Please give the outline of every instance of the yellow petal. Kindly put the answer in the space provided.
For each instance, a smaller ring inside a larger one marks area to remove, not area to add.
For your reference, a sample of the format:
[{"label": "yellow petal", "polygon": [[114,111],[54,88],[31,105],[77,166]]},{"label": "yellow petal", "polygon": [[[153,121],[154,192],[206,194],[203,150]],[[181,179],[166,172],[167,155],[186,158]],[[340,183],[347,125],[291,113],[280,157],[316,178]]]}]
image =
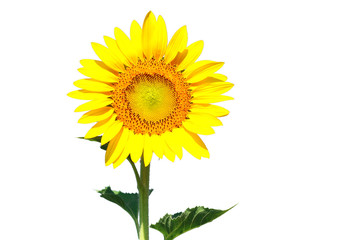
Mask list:
[{"label": "yellow petal", "polygon": [[192,96],[196,97],[197,96],[217,95],[218,95],[222,94],[230,90],[234,85],[233,83],[227,82],[217,82],[219,83],[214,83],[205,85],[201,85],[195,88],[194,89],[192,92]]},{"label": "yellow petal", "polygon": [[104,62],[96,60],[88,59],[83,59],[79,61],[81,62],[80,63],[83,67],[87,68],[91,68],[98,71],[103,71],[113,73],[115,75],[119,74],[118,73],[118,71],[114,70],[106,65]]},{"label": "yellow petal", "polygon": [[75,112],[79,112],[92,110],[101,108],[106,106],[112,103],[114,101],[111,99],[108,98],[104,99],[99,99],[90,101],[83,104],[79,106],[75,109]]},{"label": "yellow petal", "polygon": [[143,60],[142,41],[142,30],[139,24],[134,20],[131,25],[130,34],[131,38],[132,46],[137,57],[141,59],[139,60]]},{"label": "yellow petal", "polygon": [[142,46],[144,55],[148,58],[146,59],[151,59],[152,55],[152,51],[155,47],[154,31],[156,27],[156,19],[153,13],[150,11],[146,16],[144,20],[142,32]]},{"label": "yellow petal", "polygon": [[120,165],[126,160],[129,155],[131,147],[130,144],[131,140],[134,135],[132,131],[129,131],[129,135],[128,140],[125,144],[125,146],[122,152],[115,162],[113,164],[113,168],[117,168]]},{"label": "yellow petal", "polygon": [[125,146],[125,148],[123,152],[119,157],[113,164],[113,168],[115,169],[116,168],[120,165],[127,159],[128,155],[128,146]]},{"label": "yellow petal", "polygon": [[132,147],[130,151],[131,158],[134,163],[136,163],[140,158],[143,152],[144,146],[144,136],[141,134],[134,134],[133,140],[132,143]]},{"label": "yellow petal", "polygon": [[137,57],[136,53],[133,48],[130,40],[126,34],[120,29],[119,28],[115,28],[115,36],[117,44],[121,52],[123,53],[130,63],[135,64],[137,63]]},{"label": "yellow petal", "polygon": [[187,33],[186,26],[184,26],[177,30],[171,39],[165,53],[165,57],[164,59],[166,63],[169,63],[170,62],[177,56],[178,52],[182,52],[186,47],[188,39]]},{"label": "yellow petal", "polygon": [[210,126],[206,125],[196,122],[189,120],[185,120],[185,121],[181,123],[183,124],[184,128],[194,133],[205,135],[210,135],[215,133],[215,132]]},{"label": "yellow petal", "polygon": [[188,115],[189,120],[195,123],[196,124],[200,125],[215,126],[222,126],[222,125],[221,121],[212,115],[207,113],[194,113],[190,112]]},{"label": "yellow petal", "polygon": [[114,109],[110,107],[103,107],[105,108],[95,109],[97,110],[92,110],[84,114],[78,121],[78,123],[83,123],[83,124],[95,122],[103,120],[111,116],[114,111]]},{"label": "yellow petal", "polygon": [[156,27],[154,35],[154,44],[153,53],[155,60],[161,59],[164,55],[166,50],[167,44],[167,32],[165,22],[161,15],[160,17],[159,15],[157,22],[156,23]]},{"label": "yellow petal", "polygon": [[225,116],[229,114],[229,111],[226,109],[222,107],[216,105],[208,104],[192,104],[190,111],[196,113],[208,113],[216,117],[221,117]]},{"label": "yellow petal", "polygon": [[215,72],[221,68],[224,64],[223,62],[217,62],[206,60],[202,60],[204,61],[199,61],[195,63],[188,68],[183,72],[183,76],[186,78],[188,83],[192,83],[200,81],[204,79]]},{"label": "yellow petal", "polygon": [[129,66],[131,65],[128,59],[125,54],[121,51],[121,49],[118,45],[117,41],[114,39],[110,37],[106,36],[104,36],[104,40],[109,50],[112,54],[113,58],[115,58],[117,63],[119,62],[119,64],[117,66],[123,71],[116,71],[119,72],[124,72],[125,70],[125,66],[123,65]]},{"label": "yellow petal", "polygon": [[179,139],[184,147],[190,154],[199,159],[201,159],[201,157],[204,157],[209,158],[209,153],[205,145],[198,135],[197,135],[193,133],[189,132],[182,128],[179,128],[177,135],[179,136]]},{"label": "yellow petal", "polygon": [[117,160],[121,153],[122,153],[127,142],[128,141],[129,131],[126,127],[123,127],[118,134],[118,135],[111,140],[108,146],[109,147],[111,143],[111,142],[115,141],[110,150],[109,154],[105,155],[105,165],[108,166],[114,162],[116,160]]},{"label": "yellow petal", "polygon": [[179,140],[182,144],[185,150],[191,154],[193,156],[198,159],[201,159],[202,155],[200,151],[198,149],[197,144],[191,144],[191,140],[189,135],[185,132],[184,128],[179,128],[178,134],[178,138]]},{"label": "yellow petal", "polygon": [[166,142],[163,135],[160,135],[159,142],[161,146],[161,147],[163,150],[164,154],[168,160],[172,161],[173,163],[175,160],[175,154],[170,148]]},{"label": "yellow petal", "polygon": [[157,156],[161,159],[163,156],[163,150],[161,146],[160,140],[160,136],[156,134],[154,134],[150,136],[151,139],[153,150],[156,155]]},{"label": "yellow petal", "polygon": [[201,40],[192,44],[187,47],[188,53],[182,62],[178,65],[177,70],[181,70],[185,69],[196,61],[201,54],[202,51],[204,46],[204,42]]},{"label": "yellow petal", "polygon": [[182,159],[183,154],[182,150],[182,146],[179,142],[176,134],[174,134],[175,129],[174,128],[173,132],[167,132],[163,134],[165,140],[169,147],[179,158],[180,159]]},{"label": "yellow petal", "polygon": [[92,60],[86,59],[85,59],[80,61],[80,63],[86,65],[86,67],[80,68],[78,70],[80,73],[88,77],[104,82],[112,83],[116,82],[120,82],[117,76],[113,73],[104,69],[97,64],[101,62]]},{"label": "yellow petal", "polygon": [[214,73],[216,74],[212,74],[211,77],[218,79],[222,81],[226,81],[227,80],[227,76],[223,75],[224,74]]},{"label": "yellow petal", "polygon": [[114,52],[114,48],[110,49],[98,43],[94,43],[93,41],[92,46],[93,49],[97,55],[107,66],[111,68],[115,71],[119,72],[123,72],[125,71],[124,64],[127,63],[123,61],[125,60],[120,56],[122,55],[117,54],[116,49]]},{"label": "yellow petal", "polygon": [[112,114],[110,117],[104,120],[97,122],[87,133],[84,138],[87,139],[95,137],[100,135],[104,133],[107,128],[114,122],[117,115],[116,114]]},{"label": "yellow petal", "polygon": [[123,122],[118,121],[114,121],[105,131],[101,139],[101,145],[103,145],[105,144],[115,137],[116,134],[118,134],[123,126]]},{"label": "yellow petal", "polygon": [[73,83],[76,87],[85,89],[86,90],[96,92],[104,92],[113,91],[114,89],[114,88],[107,84],[93,79],[81,79],[79,80],[78,80]]},{"label": "yellow petal", "polygon": [[183,62],[184,60],[188,54],[189,50],[188,52],[188,49],[184,49],[182,52],[178,52],[176,56],[171,62],[172,65],[176,66],[180,64],[181,64],[182,60]]},{"label": "yellow petal", "polygon": [[222,95],[210,95],[208,96],[203,96],[195,97],[192,99],[190,100],[194,103],[213,103],[225,101],[229,100],[233,100],[235,98],[231,97]]},{"label": "yellow petal", "polygon": [[115,150],[115,146],[117,145],[122,133],[123,128],[114,138],[110,141],[106,150],[105,157],[105,162],[107,161],[114,151]]},{"label": "yellow petal", "polygon": [[67,96],[68,96],[75,99],[86,100],[104,99],[105,98],[111,97],[111,95],[109,94],[100,93],[88,91],[89,90],[82,90],[84,89],[80,90],[73,91],[67,94]]},{"label": "yellow petal", "polygon": [[[201,85],[208,85],[208,84],[213,84],[213,83],[221,83],[224,82],[226,80],[226,76],[223,75],[222,74],[213,74],[200,81],[194,83],[191,83],[191,85],[190,88],[192,90]],[[225,77],[225,80],[223,80],[224,78],[222,76],[224,76]],[[222,76],[217,76],[217,75],[222,75]],[[215,75],[216,75],[216,78]]]},{"label": "yellow petal", "polygon": [[114,169],[121,165],[127,158],[128,154],[127,156],[125,151],[126,149],[127,151],[127,146],[125,146],[125,149],[123,152],[113,164],[113,167]]}]

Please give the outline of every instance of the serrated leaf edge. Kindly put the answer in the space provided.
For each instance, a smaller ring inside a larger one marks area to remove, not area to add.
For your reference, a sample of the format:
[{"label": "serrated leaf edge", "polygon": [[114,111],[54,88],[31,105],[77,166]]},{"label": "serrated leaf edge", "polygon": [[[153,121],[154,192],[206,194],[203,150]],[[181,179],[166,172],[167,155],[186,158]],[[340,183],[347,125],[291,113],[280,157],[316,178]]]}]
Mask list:
[{"label": "serrated leaf edge", "polygon": [[[190,225],[190,229],[183,232],[180,235],[187,232],[191,230],[199,227],[206,224],[202,224],[202,222],[209,213],[216,209],[207,208],[203,206],[197,206],[193,208],[188,208],[183,212],[178,212],[174,214],[166,214],[155,224],[151,224],[151,228],[155,229],[156,228],[152,227],[161,222],[162,219],[164,219],[169,216],[172,219],[170,220],[174,220],[180,217],[181,217],[182,214],[189,210],[197,208],[209,209],[210,210],[200,221],[200,226],[192,228],[191,227],[197,214],[200,214],[198,213],[196,214]],[[180,226],[175,229],[168,234],[166,239],[164,235],[164,240],[168,240],[176,230],[180,229],[180,228],[184,221],[188,218],[190,214],[188,214],[184,219],[184,220],[180,222]],[[226,210],[221,210],[219,211],[224,211],[219,216],[214,219],[209,222],[211,222],[217,218],[224,214],[236,206],[238,204],[235,204],[235,205]],[[176,214],[180,214],[177,217],[173,218]],[[172,239],[174,239],[173,237]]]}]

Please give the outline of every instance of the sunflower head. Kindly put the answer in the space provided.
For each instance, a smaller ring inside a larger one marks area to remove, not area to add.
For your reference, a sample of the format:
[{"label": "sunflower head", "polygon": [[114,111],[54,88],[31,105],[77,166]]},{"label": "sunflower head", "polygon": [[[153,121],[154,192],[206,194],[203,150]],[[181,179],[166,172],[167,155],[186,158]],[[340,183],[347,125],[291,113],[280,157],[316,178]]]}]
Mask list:
[{"label": "sunflower head", "polygon": [[115,28],[115,39],[104,36],[106,47],[97,43],[92,43],[92,47],[101,60],[80,60],[82,66],[79,70],[86,78],[73,82],[80,89],[69,93],[70,97],[89,101],[79,106],[75,111],[86,113],[79,119],[79,123],[96,123],[85,135],[85,139],[102,135],[101,144],[109,143],[105,156],[106,165],[113,164],[114,168],[118,166],[129,156],[136,163],[143,154],[146,167],[150,162],[154,152],[160,158],[165,157],[173,162],[176,155],[181,160],[183,148],[196,158],[204,157],[209,158],[209,153],[205,145],[197,134],[206,135],[215,133],[212,127],[222,125],[218,117],[226,116],[229,111],[212,103],[233,99],[222,94],[234,87],[232,83],[226,82],[227,77],[216,72],[222,67],[224,63],[206,60],[196,61],[203,50],[203,40],[187,45],[187,31],[185,25],[176,31],[169,42],[164,20],[160,15],[157,19],[150,11],[145,18],[142,29],[136,21],[132,22],[130,30],[130,39],[120,28]]}]

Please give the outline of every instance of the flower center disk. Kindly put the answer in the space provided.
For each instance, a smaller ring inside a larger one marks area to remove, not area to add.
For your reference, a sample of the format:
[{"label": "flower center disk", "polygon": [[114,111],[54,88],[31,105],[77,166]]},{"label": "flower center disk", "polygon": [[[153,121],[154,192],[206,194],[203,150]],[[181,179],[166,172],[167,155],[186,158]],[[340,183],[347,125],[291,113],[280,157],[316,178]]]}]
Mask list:
[{"label": "flower center disk", "polygon": [[136,76],[133,80],[133,84],[129,85],[126,89],[126,97],[130,107],[134,113],[139,115],[143,120],[155,122],[165,118],[171,114],[174,109],[176,105],[176,93],[173,84],[167,79],[157,74],[153,75],[143,74]]},{"label": "flower center disk", "polygon": [[178,73],[173,65],[164,63],[162,60],[157,61],[153,59],[148,60],[139,61],[136,65],[127,68],[125,72],[119,74],[119,83],[114,84],[115,89],[112,97],[114,101],[113,106],[118,120],[123,122],[125,127],[129,128],[136,134],[161,134],[167,131],[171,131],[175,128],[181,127],[182,123],[185,119],[191,106],[191,96],[188,83],[186,83],[185,79],[179,71]]}]

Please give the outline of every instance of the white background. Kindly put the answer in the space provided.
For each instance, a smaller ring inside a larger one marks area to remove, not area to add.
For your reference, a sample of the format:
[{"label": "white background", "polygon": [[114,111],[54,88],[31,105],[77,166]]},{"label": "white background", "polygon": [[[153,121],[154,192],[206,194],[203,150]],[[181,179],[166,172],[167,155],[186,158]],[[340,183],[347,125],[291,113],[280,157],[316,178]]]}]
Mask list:
[{"label": "white background", "polygon": [[[188,25],[189,43],[199,40],[205,40],[205,46],[201,59],[224,61],[225,65],[221,70],[236,86],[228,93],[236,99],[222,104],[232,112],[229,116],[222,119],[224,126],[216,128],[216,134],[202,137],[210,150],[211,158],[199,161],[187,154],[181,161],[153,160],[151,168],[151,187],[155,189],[150,200],[150,222],[154,223],[166,213],[173,213],[198,205],[222,209],[238,204],[234,209],[215,221],[183,235],[177,239],[301,240],[336,239],[360,240],[360,126],[359,102],[360,78],[360,9],[358,1],[255,1],[48,1],[3,1],[0,5],[0,79],[1,128],[0,191],[0,239],[8,240],[19,239],[55,240],[72,239],[136,239],[135,228],[131,219],[121,208],[100,198],[95,191],[109,185],[114,189],[136,191],[135,179],[127,162],[116,169],[104,166],[104,152],[98,148],[98,144],[79,140],[76,136],[83,136],[91,126],[76,123],[81,114],[72,112],[82,101],[67,98],[67,93],[76,89],[71,83],[81,78],[79,60],[87,58],[97,59],[89,42],[103,43],[103,35],[113,36],[113,27],[119,27],[128,33],[132,19],[141,23],[149,10],[164,17],[170,36],[182,25]],[[161,233],[151,229],[151,240],[162,239]]]}]

